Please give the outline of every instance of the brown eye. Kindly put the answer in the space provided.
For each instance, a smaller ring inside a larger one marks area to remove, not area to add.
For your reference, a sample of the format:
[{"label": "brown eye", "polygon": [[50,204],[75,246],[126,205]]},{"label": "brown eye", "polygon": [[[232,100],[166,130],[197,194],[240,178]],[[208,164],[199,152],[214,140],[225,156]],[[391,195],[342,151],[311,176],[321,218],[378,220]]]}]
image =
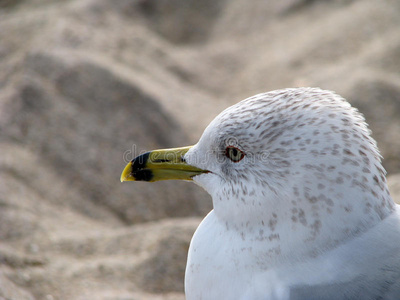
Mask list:
[{"label": "brown eye", "polygon": [[225,151],[225,155],[234,162],[238,162],[243,159],[245,155],[244,152],[243,152],[237,148],[233,146],[228,146]]}]

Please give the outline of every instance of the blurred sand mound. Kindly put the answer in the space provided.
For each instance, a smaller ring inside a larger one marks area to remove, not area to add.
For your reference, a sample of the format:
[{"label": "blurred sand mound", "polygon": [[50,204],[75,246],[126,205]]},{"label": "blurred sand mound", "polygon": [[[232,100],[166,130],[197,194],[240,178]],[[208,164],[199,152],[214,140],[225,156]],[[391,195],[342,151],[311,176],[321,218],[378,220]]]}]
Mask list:
[{"label": "blurred sand mound", "polygon": [[[119,184],[119,176],[126,159],[131,159],[142,151],[157,148],[184,146],[195,143],[205,127],[222,109],[253,94],[283,87],[314,86],[334,90],[345,97],[364,113],[385,159],[383,163],[391,175],[400,172],[400,1],[353,0],[318,1],[296,0],[268,1],[120,0],[83,0],[75,1],[22,0],[0,2],[0,299],[183,299],[183,277],[187,250],[191,236],[201,219],[211,208],[210,198],[199,188],[190,183],[175,182]],[[395,175],[389,179],[393,197],[399,199],[400,176]]]}]

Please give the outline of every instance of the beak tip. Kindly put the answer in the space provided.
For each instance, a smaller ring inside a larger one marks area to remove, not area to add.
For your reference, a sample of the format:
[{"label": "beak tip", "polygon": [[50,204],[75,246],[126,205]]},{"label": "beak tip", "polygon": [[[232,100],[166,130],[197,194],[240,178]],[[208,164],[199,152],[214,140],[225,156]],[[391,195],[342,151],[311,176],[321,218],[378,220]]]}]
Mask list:
[{"label": "beak tip", "polygon": [[130,163],[128,163],[124,169],[120,177],[120,179],[121,183],[125,181],[127,181],[128,178],[131,173],[132,169],[132,164]]}]

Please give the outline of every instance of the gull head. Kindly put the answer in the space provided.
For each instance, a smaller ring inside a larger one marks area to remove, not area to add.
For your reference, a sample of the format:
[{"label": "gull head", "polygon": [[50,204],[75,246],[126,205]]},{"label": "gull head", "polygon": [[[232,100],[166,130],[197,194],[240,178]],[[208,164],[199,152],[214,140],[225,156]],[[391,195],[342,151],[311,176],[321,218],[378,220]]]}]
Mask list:
[{"label": "gull head", "polygon": [[204,188],[212,196],[215,216],[228,226],[254,228],[256,224],[268,224],[262,236],[274,237],[281,242],[285,240],[323,244],[328,247],[373,226],[393,212],[394,206],[388,190],[379,152],[362,115],[343,98],[332,92],[314,88],[293,88],[259,94],[244,100],[226,109],[211,122],[195,146],[150,152],[135,159],[124,170],[120,180],[142,180],[153,181],[167,179],[179,179],[192,180]]}]

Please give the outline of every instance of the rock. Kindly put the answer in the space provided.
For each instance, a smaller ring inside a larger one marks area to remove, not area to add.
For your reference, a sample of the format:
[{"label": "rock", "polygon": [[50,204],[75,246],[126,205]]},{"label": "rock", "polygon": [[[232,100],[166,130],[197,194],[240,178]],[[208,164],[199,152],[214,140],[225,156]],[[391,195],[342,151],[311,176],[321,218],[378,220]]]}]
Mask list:
[{"label": "rock", "polygon": [[[67,228],[56,228],[54,232],[49,233],[45,236],[30,239],[28,243],[35,243],[38,250],[34,257],[20,258],[13,258],[16,254],[8,254],[7,264],[18,268],[18,272],[10,274],[11,280],[23,289],[31,290],[37,299],[46,299],[48,294],[57,299],[119,299],[118,294],[129,298],[151,299],[159,294],[164,294],[158,299],[182,299],[183,281],[186,256],[190,238],[201,220],[197,218],[166,220],[116,229],[99,226],[86,226],[81,222],[81,230],[73,233],[67,221]],[[37,256],[46,257],[38,260]],[[0,257],[3,252],[0,248]]]},{"label": "rock", "polygon": [[[186,144],[185,134],[173,120],[164,112],[158,103],[133,83],[126,80],[97,61],[93,61],[77,56],[65,57],[60,54],[40,52],[28,55],[25,61],[25,75],[21,80],[18,93],[9,101],[16,109],[8,116],[9,121],[3,125],[5,135],[14,140],[27,145],[32,151],[39,154],[61,179],[69,183],[81,193],[81,202],[89,201],[109,209],[125,222],[134,223],[170,216],[192,215],[197,213],[196,194],[192,186],[178,183],[179,188],[193,194],[192,201],[186,201],[186,195],[176,201],[179,196],[176,192],[166,193],[169,184],[161,184],[151,188],[143,187],[132,195],[131,187],[117,185],[121,168],[139,153],[139,145],[148,149]],[[202,195],[198,201],[205,202]],[[31,164],[25,163],[25,169]],[[159,201],[161,197],[166,200]]]},{"label": "rock", "polygon": [[390,173],[398,172],[400,168],[400,120],[398,117],[400,114],[400,84],[391,81],[384,78],[375,78],[372,80],[364,80],[355,85],[354,91],[350,94],[348,98],[364,115],[367,121],[370,125],[373,131],[373,136],[377,141],[383,157],[383,164],[386,170]]},{"label": "rock", "polygon": [[122,16],[129,18],[133,16],[137,17],[154,31],[164,38],[173,43],[181,44],[190,43],[200,43],[206,41],[214,24],[224,7],[224,1],[214,1],[210,0],[204,1],[195,1],[191,0],[187,1],[175,0],[142,0],[140,1],[126,0],[115,5],[114,9],[118,9]]},{"label": "rock", "polygon": [[28,292],[21,288],[17,285],[7,278],[7,276],[2,273],[1,271],[0,276],[0,299],[8,299],[29,300],[34,300],[35,298]]}]

